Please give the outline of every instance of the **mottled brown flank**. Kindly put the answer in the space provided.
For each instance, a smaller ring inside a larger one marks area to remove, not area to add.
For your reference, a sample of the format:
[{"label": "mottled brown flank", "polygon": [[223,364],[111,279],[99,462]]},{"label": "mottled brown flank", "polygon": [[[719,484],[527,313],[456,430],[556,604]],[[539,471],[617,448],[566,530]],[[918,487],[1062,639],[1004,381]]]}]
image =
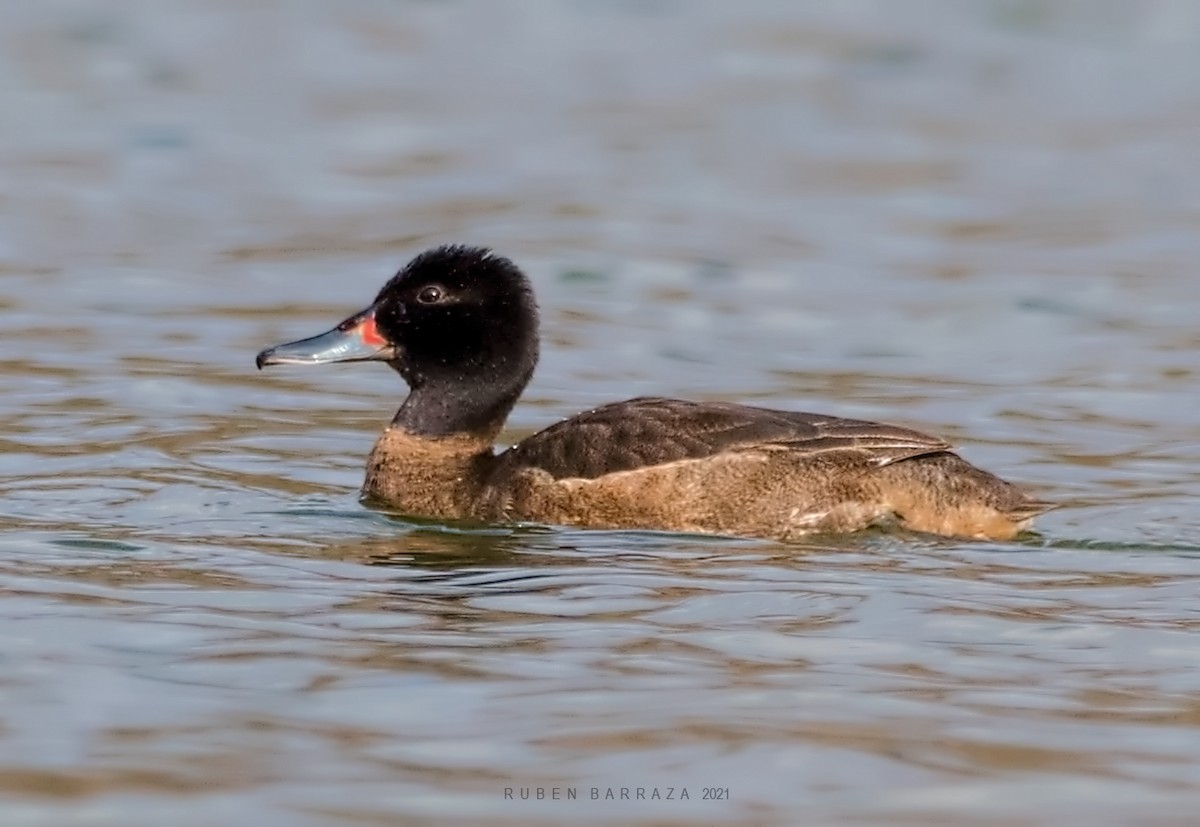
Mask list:
[{"label": "mottled brown flank", "polygon": [[818,532],[847,532],[891,523],[916,531],[975,538],[1006,539],[1027,528],[1031,519],[1049,508],[1008,483],[963,461],[941,440],[905,428],[811,414],[659,399],[638,399],[606,406],[554,425],[500,455],[492,454],[493,433],[435,438],[413,436],[393,426],[380,437],[369,461],[364,494],[403,512],[432,518],[531,521],[596,527],[662,529],[787,539]]}]

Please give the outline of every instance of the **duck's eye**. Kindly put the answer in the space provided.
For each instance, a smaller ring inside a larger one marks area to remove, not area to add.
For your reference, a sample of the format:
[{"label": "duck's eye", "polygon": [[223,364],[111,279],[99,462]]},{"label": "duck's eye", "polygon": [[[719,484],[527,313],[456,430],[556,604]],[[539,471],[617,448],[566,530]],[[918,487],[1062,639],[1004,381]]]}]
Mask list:
[{"label": "duck's eye", "polygon": [[417,294],[417,300],[423,304],[434,304],[442,300],[444,296],[442,288],[435,286],[426,286]]}]

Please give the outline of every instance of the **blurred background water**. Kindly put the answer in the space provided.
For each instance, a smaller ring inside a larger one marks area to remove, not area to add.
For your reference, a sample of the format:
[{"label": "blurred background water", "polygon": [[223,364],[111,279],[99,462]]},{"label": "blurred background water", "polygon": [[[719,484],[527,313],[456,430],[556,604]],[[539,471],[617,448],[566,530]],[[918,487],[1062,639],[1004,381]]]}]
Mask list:
[{"label": "blurred background water", "polygon": [[[1200,417],[1196,414],[1200,236],[1200,7],[1185,0],[856,0],[798,4],[782,0],[205,2],[201,0],[6,3],[0,29],[0,302],[6,331],[0,342],[0,819],[5,825],[644,824],[1189,824],[1200,806],[1200,669],[1198,594]],[[544,361],[505,438],[511,440],[599,402],[648,393],[750,402],[904,423],[948,437],[972,460],[1063,504],[1027,543],[988,545],[875,534],[792,545],[641,533],[423,525],[366,510],[356,500],[366,451],[404,393],[397,377],[378,365],[256,373],[252,357],[262,346],[323,330],[361,306],[410,254],[448,240],[491,245],[527,267],[544,308]]]}]

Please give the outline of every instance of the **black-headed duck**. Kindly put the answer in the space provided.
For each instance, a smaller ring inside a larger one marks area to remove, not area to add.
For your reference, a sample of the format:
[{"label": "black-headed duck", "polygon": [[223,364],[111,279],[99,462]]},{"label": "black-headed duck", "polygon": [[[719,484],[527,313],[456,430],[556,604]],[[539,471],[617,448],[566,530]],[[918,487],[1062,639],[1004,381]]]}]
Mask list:
[{"label": "black-headed duck", "polygon": [[651,397],[612,403],[562,421],[497,454],[493,443],[533,373],[539,354],[538,313],[530,282],[514,263],[483,248],[445,246],[419,254],[383,287],[372,305],[325,334],[267,349],[257,356],[257,366],[383,360],[402,376],[411,391],[369,455],[363,493],[368,500],[416,517],[494,521],[527,521],[595,527],[674,530],[787,539],[818,532],[849,532],[887,523],[923,533],[1007,540],[1028,527],[1033,518],[1051,507],[958,457],[944,440],[902,427],[816,414]]}]

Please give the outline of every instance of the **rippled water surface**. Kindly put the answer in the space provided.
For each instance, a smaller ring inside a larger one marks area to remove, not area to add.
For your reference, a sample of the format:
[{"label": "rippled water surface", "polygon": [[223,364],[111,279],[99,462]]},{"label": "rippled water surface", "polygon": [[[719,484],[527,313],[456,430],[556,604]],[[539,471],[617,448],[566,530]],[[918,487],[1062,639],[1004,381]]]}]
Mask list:
[{"label": "rippled water surface", "polygon": [[[9,4],[0,27],[0,302],[6,334],[0,340],[0,819],[5,825],[646,824],[1184,824],[1200,810],[1200,381],[1195,368],[1200,341],[1200,12],[1191,2],[607,2],[80,3]],[[396,376],[376,365],[254,371],[260,347],[320,331],[363,306],[406,256],[449,240],[491,244],[528,268],[544,310],[544,362],[503,438],[514,439],[601,401],[648,393],[743,401],[905,423],[952,438],[969,458],[1062,504],[1021,544],[984,544],[878,534],[790,545],[666,534],[420,524],[368,510],[356,501],[366,451],[404,392]]]}]

